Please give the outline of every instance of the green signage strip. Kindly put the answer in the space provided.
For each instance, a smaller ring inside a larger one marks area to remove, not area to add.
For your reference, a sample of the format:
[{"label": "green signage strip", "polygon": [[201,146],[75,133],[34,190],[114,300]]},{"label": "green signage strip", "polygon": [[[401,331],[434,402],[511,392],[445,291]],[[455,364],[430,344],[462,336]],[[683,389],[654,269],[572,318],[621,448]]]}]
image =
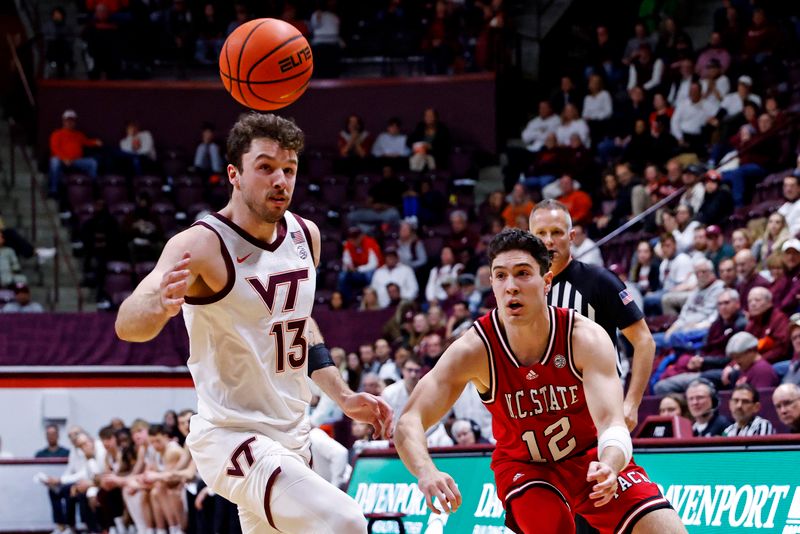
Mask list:
[{"label": "green signage strip", "polygon": [[[800,450],[762,451],[684,449],[678,452],[637,452],[635,460],[646,469],[651,480],[659,484],[664,494],[676,510],[691,534],[763,533],[800,534]],[[504,526],[504,512],[497,496],[489,455],[474,454],[436,457],[434,461],[439,468],[453,476],[461,491],[463,502],[459,511],[451,516],[430,514],[415,480],[396,456],[358,458],[347,492],[359,503],[364,513],[383,512],[401,512],[405,514],[404,525],[409,534],[467,533],[478,534],[501,534],[509,532]],[[397,524],[379,521],[372,531],[376,533],[398,532]]]}]

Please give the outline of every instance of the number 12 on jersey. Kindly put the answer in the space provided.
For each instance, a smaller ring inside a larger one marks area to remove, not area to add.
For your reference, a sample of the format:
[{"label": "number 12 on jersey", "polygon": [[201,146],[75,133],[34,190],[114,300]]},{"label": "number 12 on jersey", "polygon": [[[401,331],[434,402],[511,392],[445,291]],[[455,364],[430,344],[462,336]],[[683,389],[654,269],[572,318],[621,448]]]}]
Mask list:
[{"label": "number 12 on jersey", "polygon": [[[269,333],[274,338],[276,347],[276,372],[281,373],[285,371],[287,359],[289,366],[293,369],[302,368],[306,361],[308,352],[308,344],[304,335],[306,324],[306,319],[299,319],[288,321],[276,322],[271,329]],[[286,350],[286,334],[287,332],[293,335],[289,351]]]},{"label": "number 12 on jersey", "polygon": [[[550,438],[547,441],[547,447],[552,457],[553,461],[558,461],[562,459],[572,452],[576,447],[576,440],[574,436],[570,437],[562,449],[558,442],[567,436],[571,428],[569,418],[565,416],[560,419],[546,428],[543,433],[544,438]],[[549,461],[541,455],[534,430],[527,430],[522,435],[522,439],[526,442],[532,461],[540,463]]]}]

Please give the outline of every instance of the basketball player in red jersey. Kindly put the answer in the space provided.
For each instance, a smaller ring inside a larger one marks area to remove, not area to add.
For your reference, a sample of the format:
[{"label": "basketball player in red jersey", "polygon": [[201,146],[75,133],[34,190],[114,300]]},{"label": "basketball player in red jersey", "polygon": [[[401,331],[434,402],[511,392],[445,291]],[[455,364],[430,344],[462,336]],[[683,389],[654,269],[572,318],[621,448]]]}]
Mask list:
[{"label": "basketball player in red jersey", "polygon": [[632,444],[623,415],[622,387],[615,368],[616,357],[610,338],[600,326],[569,309],[546,306],[546,298],[552,279],[549,253],[542,242],[528,232],[512,228],[497,235],[489,246],[493,290],[499,307],[476,321],[473,327],[449,347],[433,369],[418,383],[395,430],[395,443],[403,462],[415,476],[429,506],[435,513],[434,497],[445,512],[455,512],[462,500],[453,478],[437,469],[426,449],[424,431],[446,414],[469,380],[474,383],[493,418],[493,431],[497,444],[492,460],[498,494],[506,511],[506,525],[517,533],[562,534],[575,531],[573,515],[578,513],[602,533],[669,534],[686,533],[678,516],[642,468],[632,462]]}]

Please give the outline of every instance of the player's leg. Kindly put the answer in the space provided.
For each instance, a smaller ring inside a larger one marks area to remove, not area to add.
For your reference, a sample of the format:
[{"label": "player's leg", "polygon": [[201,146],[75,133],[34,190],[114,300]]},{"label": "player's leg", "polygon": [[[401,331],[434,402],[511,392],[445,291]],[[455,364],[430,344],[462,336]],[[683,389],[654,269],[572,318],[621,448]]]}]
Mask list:
[{"label": "player's leg", "polygon": [[687,532],[678,515],[673,509],[659,509],[648,513],[637,521],[632,530],[633,534],[686,534]]},{"label": "player's leg", "polygon": [[281,456],[280,471],[274,479],[269,496],[269,516],[272,526],[283,532],[297,533],[316,532],[333,532],[345,534],[362,534],[367,532],[367,523],[357,503],[343,492],[326,481],[294,456]]},{"label": "player's leg", "polygon": [[510,493],[506,501],[506,509],[512,517],[505,522],[510,526],[515,525],[511,529],[520,534],[559,534],[575,532],[575,525],[571,511],[561,495],[547,486],[534,485],[515,494]]}]

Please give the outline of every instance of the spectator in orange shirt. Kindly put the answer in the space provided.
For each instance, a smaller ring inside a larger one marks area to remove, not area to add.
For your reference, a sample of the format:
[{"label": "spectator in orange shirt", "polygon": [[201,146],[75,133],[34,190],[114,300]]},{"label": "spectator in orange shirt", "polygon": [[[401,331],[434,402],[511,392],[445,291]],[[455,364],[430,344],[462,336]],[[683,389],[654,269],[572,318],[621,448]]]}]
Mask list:
[{"label": "spectator in orange shirt", "polygon": [[347,304],[351,304],[351,296],[359,292],[370,283],[375,270],[383,264],[383,257],[381,249],[376,240],[366,234],[357,225],[349,228],[346,241],[343,246],[342,269],[339,275],[338,288]]},{"label": "spectator in orange shirt", "polygon": [[592,216],[592,201],[590,196],[584,191],[575,188],[574,179],[568,174],[564,174],[559,180],[559,185],[561,189],[562,193],[557,199],[567,207],[574,224],[586,225],[591,222]]},{"label": "spectator in orange shirt", "polygon": [[516,227],[519,216],[524,216],[527,220],[533,208],[533,204],[528,195],[523,184],[517,183],[513,187],[508,204],[501,214],[507,227]]},{"label": "spectator in orange shirt", "polygon": [[77,115],[74,110],[68,109],[62,113],[62,128],[53,131],[50,136],[50,146],[51,156],[50,160],[49,193],[53,196],[57,195],[64,170],[76,170],[94,178],[96,177],[98,164],[94,158],[84,156],[84,147],[98,147],[102,145],[101,140],[88,138],[85,134],[76,129]]}]

